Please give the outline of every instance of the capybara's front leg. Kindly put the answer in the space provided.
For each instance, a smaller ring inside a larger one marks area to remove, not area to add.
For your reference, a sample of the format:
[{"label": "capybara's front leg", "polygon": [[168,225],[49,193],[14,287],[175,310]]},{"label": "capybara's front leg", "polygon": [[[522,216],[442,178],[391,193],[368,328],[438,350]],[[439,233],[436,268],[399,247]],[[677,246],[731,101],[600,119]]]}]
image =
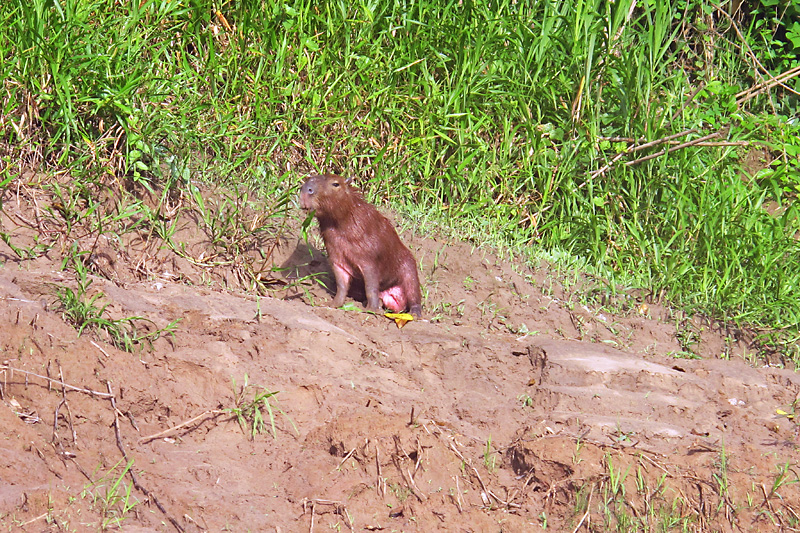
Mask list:
[{"label": "capybara's front leg", "polygon": [[337,308],[343,306],[348,293],[352,276],[347,270],[335,264],[332,267],[336,284],[336,294],[331,304],[332,307]]}]

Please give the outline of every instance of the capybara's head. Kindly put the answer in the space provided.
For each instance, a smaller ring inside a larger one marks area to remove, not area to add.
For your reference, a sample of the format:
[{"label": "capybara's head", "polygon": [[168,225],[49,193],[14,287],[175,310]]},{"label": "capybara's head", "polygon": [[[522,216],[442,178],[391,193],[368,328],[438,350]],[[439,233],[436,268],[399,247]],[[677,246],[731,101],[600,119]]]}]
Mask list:
[{"label": "capybara's head", "polygon": [[310,210],[312,209],[326,211],[342,199],[349,194],[349,185],[351,180],[334,174],[311,175],[301,186],[300,191],[300,205],[303,209]]}]

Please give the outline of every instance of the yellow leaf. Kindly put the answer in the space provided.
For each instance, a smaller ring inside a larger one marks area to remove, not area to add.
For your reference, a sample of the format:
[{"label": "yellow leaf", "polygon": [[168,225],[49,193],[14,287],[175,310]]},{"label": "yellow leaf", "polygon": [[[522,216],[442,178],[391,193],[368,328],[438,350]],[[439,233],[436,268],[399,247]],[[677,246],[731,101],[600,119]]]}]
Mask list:
[{"label": "yellow leaf", "polygon": [[385,316],[390,319],[394,320],[398,328],[402,328],[407,322],[415,320],[412,314],[406,313],[385,313],[384,317]]}]

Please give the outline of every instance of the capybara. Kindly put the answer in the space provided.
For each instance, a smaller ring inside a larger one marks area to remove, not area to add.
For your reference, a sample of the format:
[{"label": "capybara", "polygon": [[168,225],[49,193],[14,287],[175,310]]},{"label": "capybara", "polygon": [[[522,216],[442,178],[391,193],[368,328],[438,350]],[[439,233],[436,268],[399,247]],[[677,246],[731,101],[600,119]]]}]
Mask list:
[{"label": "capybara", "polygon": [[367,309],[377,312],[381,310],[381,302],[389,311],[400,312],[407,310],[416,317],[421,316],[421,292],[416,262],[410,250],[403,244],[391,223],[372,205],[366,202],[359,191],[350,185],[351,180],[332,174],[311,175],[301,186],[300,204],[303,209],[315,211],[336,283],[336,294],[332,302],[332,307],[339,307],[343,305],[352,281],[363,282],[367,300]]}]

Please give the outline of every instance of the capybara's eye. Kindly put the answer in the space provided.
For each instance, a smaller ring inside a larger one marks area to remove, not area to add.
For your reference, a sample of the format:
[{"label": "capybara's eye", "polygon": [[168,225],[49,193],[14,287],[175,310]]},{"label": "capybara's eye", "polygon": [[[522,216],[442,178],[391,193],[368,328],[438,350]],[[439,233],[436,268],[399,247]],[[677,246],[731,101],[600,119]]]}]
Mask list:
[{"label": "capybara's eye", "polygon": [[340,185],[340,183],[338,182],[333,182],[332,185],[333,187],[337,187],[337,189]]}]

